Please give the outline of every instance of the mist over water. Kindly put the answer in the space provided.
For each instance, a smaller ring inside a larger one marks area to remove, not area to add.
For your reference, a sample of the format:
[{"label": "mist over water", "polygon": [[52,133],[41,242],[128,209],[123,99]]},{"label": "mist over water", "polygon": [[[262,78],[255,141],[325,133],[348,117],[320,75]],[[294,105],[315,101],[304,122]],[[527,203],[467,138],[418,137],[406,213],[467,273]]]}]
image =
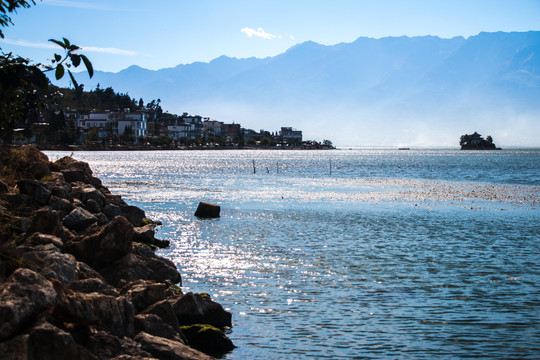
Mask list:
[{"label": "mist over water", "polygon": [[[75,157],[86,162],[113,192],[121,194],[128,203],[142,207],[150,218],[164,221],[156,236],[171,241],[171,247],[159,252],[174,261],[183,276],[183,291],[206,292],[233,313],[233,328],[228,335],[238,347],[226,359],[343,358],[412,358],[416,359],[451,358],[536,358],[540,352],[540,264],[540,150],[473,152],[446,150],[416,150],[408,151],[363,149],[330,151],[240,151],[76,152]],[[221,219],[201,221],[193,215],[199,201],[210,201],[222,206]],[[52,161],[69,153],[46,152]]]}]

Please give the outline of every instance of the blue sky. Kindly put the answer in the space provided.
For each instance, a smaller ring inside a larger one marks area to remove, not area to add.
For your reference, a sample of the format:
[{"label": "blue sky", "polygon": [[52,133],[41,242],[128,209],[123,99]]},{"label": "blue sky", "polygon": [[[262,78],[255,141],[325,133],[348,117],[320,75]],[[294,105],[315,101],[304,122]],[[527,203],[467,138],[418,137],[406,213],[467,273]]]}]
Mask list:
[{"label": "blue sky", "polygon": [[5,40],[0,40],[0,46],[4,52],[10,52],[41,62],[46,62],[55,51],[53,43],[46,43],[48,39],[66,37],[81,47],[94,64],[95,69],[116,72],[132,65],[138,65],[152,70],[200,61],[207,62],[222,55],[239,58],[275,56],[294,45],[309,40],[328,45],[344,42],[351,42],[362,36],[371,37],[432,35],[446,38],[475,35],[480,32],[540,30],[540,0],[331,0],[326,1],[310,0],[153,0],[37,0],[37,5],[29,9],[21,9],[12,18],[15,25],[4,29]]}]

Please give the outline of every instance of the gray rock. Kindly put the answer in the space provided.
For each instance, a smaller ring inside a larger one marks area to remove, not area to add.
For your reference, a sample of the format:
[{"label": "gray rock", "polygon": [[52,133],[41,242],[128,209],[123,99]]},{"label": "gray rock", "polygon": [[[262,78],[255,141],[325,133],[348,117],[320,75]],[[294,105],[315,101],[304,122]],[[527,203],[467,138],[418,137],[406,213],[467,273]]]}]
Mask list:
[{"label": "gray rock", "polygon": [[117,297],[96,293],[83,293],[71,291],[60,284],[55,285],[58,296],[58,300],[55,305],[52,317],[57,321],[74,324],[76,326],[97,326],[116,336],[122,337],[125,336],[132,337],[134,334],[134,318],[135,314],[133,306],[125,297]]},{"label": "gray rock", "polygon": [[77,291],[84,293],[93,293],[95,292],[116,297],[119,295],[118,291],[112,286],[108,284],[103,280],[96,277],[97,278],[92,278],[80,280],[76,280],[72,282],[68,286],[70,290]]},{"label": "gray rock", "polygon": [[120,216],[122,213],[120,206],[118,206],[114,204],[107,204],[103,209],[103,214],[106,215],[109,220],[111,220],[117,216]]},{"label": "gray rock", "polygon": [[122,288],[120,293],[131,301],[134,305],[137,312],[139,312],[147,308],[151,305],[165,298],[166,296],[167,285],[163,283],[159,283],[154,281],[144,280],[136,280],[138,281],[131,282]]},{"label": "gray rock", "polygon": [[143,311],[142,314],[153,314],[159,316],[164,322],[170,326],[176,331],[180,334],[180,326],[179,324],[173,308],[170,301],[166,299],[167,300],[162,300],[153,304]]},{"label": "gray rock", "polygon": [[200,202],[196,211],[195,214],[196,217],[205,218],[219,218],[220,216],[220,206],[211,203],[205,202]]},{"label": "gray rock", "polygon": [[3,359],[69,359],[92,360],[99,360],[86,349],[77,344],[70,334],[46,322],[40,322],[28,330],[23,334],[15,337],[5,342],[0,343],[0,351]]},{"label": "gray rock", "polygon": [[173,307],[179,321],[180,325],[204,324],[208,324],[221,329],[232,326],[232,315],[223,308],[221,304],[213,301],[206,296],[204,297],[200,294],[190,292],[185,294],[173,303]]},{"label": "gray rock", "polygon": [[187,344],[184,336],[179,328],[176,329],[172,326],[166,323],[163,318],[155,314],[139,314],[135,316],[135,329],[136,333],[145,332],[152,335],[157,336]]},{"label": "gray rock", "polygon": [[43,245],[52,244],[59,249],[62,249],[63,245],[63,244],[62,240],[58,237],[53,235],[47,234],[37,233],[33,233],[30,237],[25,240],[22,245],[29,246]]},{"label": "gray rock", "polygon": [[92,199],[88,199],[85,204],[88,211],[95,214],[100,213],[102,209],[102,205],[99,204],[96,200]]},{"label": "gray rock", "polygon": [[125,206],[121,207],[121,212],[124,217],[126,217],[131,224],[136,227],[141,226],[142,222],[143,219],[146,218],[145,212],[141,209],[135,206],[133,206],[127,205],[129,206]]},{"label": "gray rock", "polygon": [[212,360],[213,358],[199,351],[185,345],[180,342],[167,339],[158,336],[154,336],[144,332],[140,332],[135,336],[134,340],[138,342],[142,345],[142,349],[151,353],[154,357],[165,360]]},{"label": "gray rock", "polygon": [[50,207],[43,207],[37,210],[32,220],[31,229],[30,227],[29,233],[39,232],[40,233],[51,234],[57,236],[61,235],[62,226],[59,214]]},{"label": "gray rock", "polygon": [[152,244],[154,239],[155,233],[155,226],[151,224],[150,224],[140,227],[134,227],[133,241],[136,242],[141,242],[145,243]]},{"label": "gray rock", "polygon": [[56,299],[57,294],[50,281],[41,275],[29,269],[20,268],[15,271],[0,288],[0,320],[0,339],[7,339],[23,329],[29,324],[44,315],[46,311],[52,308]]},{"label": "gray rock", "polygon": [[232,351],[235,347],[232,341],[219,329],[210,325],[204,324],[193,324],[195,325],[183,326],[182,329],[183,333],[192,347],[212,356],[221,357],[228,352]]},{"label": "gray rock", "polygon": [[100,268],[108,265],[128,254],[132,249],[132,239],[133,227],[125,218],[118,216],[109,223],[99,229],[96,233],[78,238],[74,241],[64,244],[64,251],[74,255],[78,260],[86,263],[95,269],[99,270]]},{"label": "gray rock", "polygon": [[39,273],[49,280],[56,279],[62,283],[67,284],[75,280],[76,274],[77,261],[73,255],[61,253],[57,247],[51,243],[44,245],[39,245],[26,249],[22,256],[23,262],[31,269]]},{"label": "gray rock", "polygon": [[32,197],[34,201],[42,205],[47,204],[50,196],[51,196],[51,192],[47,184],[37,180],[23,179],[17,182],[17,187],[20,193],[28,195]]},{"label": "gray rock", "polygon": [[106,201],[106,197],[98,190],[94,186],[87,184],[78,184],[72,187],[73,190],[72,193],[74,197],[80,200],[87,205],[88,200],[94,200],[98,205],[101,209],[105,205]]},{"label": "gray rock", "polygon": [[74,208],[74,207],[70,201],[64,198],[59,197],[52,195],[49,199],[48,205],[54,210],[59,211],[62,215],[63,213],[63,217],[70,213]]},{"label": "gray rock", "polygon": [[92,224],[98,221],[97,217],[86,210],[81,208],[77,207],[65,217],[63,218],[62,222],[68,229],[78,231],[83,230]]}]

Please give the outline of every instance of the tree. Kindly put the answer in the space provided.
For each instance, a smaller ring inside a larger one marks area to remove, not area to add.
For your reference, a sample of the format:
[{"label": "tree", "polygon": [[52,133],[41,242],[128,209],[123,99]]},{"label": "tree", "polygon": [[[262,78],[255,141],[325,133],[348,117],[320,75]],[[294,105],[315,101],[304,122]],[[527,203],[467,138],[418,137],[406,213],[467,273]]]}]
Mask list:
[{"label": "tree", "polygon": [[0,0],[0,38],[4,39],[4,35],[1,29],[2,27],[6,27],[13,23],[9,14],[14,13],[19,8],[30,8],[31,6],[36,4],[34,0],[29,1],[23,0],[8,0],[6,1]]},{"label": "tree", "polygon": [[[27,59],[11,54],[0,53],[0,137],[5,141],[10,141],[13,135],[13,131],[17,126],[29,129],[32,123],[39,120],[39,112],[44,105],[45,99],[45,94],[48,89],[49,82],[44,72],[55,70],[56,79],[64,77],[66,66],[68,69],[68,73],[75,88],[79,87],[69,68],[78,66],[83,62],[89,75],[93,77],[93,70],[91,62],[83,54],[77,54],[79,47],[70,43],[65,37],[62,41],[52,39],[48,40],[63,48],[65,52],[64,56],[55,53],[51,64],[46,65],[40,64],[33,64]],[[36,4],[34,0],[0,0],[0,27],[6,27],[13,23],[9,15],[19,8],[27,8]],[[0,29],[0,38],[5,36]]]}]

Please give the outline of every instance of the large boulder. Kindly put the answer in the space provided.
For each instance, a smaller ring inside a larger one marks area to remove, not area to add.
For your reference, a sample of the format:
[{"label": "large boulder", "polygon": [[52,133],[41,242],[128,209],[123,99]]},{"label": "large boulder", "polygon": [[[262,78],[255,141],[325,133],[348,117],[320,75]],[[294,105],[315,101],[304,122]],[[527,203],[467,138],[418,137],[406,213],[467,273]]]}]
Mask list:
[{"label": "large boulder", "polygon": [[69,359],[92,360],[98,360],[98,357],[91,354],[88,350],[77,344],[70,334],[46,322],[40,322],[25,331],[25,333],[17,336],[7,341],[0,343],[0,351],[3,359]]},{"label": "large boulder", "polygon": [[77,261],[73,255],[61,253],[57,247],[51,243],[52,244],[40,245],[30,247],[22,246],[23,251],[22,260],[28,267],[44,276],[46,279],[56,279],[65,284],[67,284],[75,280],[76,274]]},{"label": "large boulder", "polygon": [[106,201],[105,195],[100,191],[93,186],[88,184],[82,183],[75,183],[72,188],[73,189],[72,193],[74,197],[80,200],[85,204],[90,200],[95,201],[97,205],[101,208],[105,205]]},{"label": "large boulder", "polygon": [[155,314],[139,314],[135,316],[135,329],[136,333],[143,332],[156,336],[180,342],[185,344],[186,342],[185,338],[181,332],[180,328],[175,328],[169,324],[165,322],[163,318]]},{"label": "large boulder", "polygon": [[129,360],[143,360],[145,359],[154,360],[151,354],[143,350],[141,345],[128,337],[117,337],[104,329],[94,326],[76,328],[70,331],[77,343],[83,346],[99,359],[113,359],[118,360],[122,359]]},{"label": "large boulder", "polygon": [[27,179],[22,179],[17,182],[17,187],[21,194],[25,194],[30,196],[38,203],[42,205],[46,205],[51,195],[51,192],[47,184],[37,180]]},{"label": "large boulder", "polygon": [[64,245],[64,251],[73,254],[78,260],[86,263],[96,269],[106,266],[123,257],[132,250],[132,239],[133,227],[124,217],[116,217],[108,224],[100,228],[98,232],[86,236],[80,237]]},{"label": "large boulder", "polygon": [[144,255],[140,255],[140,246],[134,247],[138,253],[130,253],[106,267],[99,269],[100,272],[107,281],[114,286],[119,286],[122,282],[125,286],[126,283],[138,280],[152,280],[158,282],[176,284],[181,282],[181,277],[175,265],[170,260],[156,256],[150,250]]},{"label": "large boulder", "polygon": [[200,202],[197,209],[195,213],[195,216],[201,218],[219,218],[220,216],[220,206],[211,203],[205,202]]},{"label": "large boulder", "polygon": [[124,297],[117,297],[96,293],[92,293],[86,294],[70,290],[58,282],[53,281],[58,296],[52,316],[57,322],[79,327],[98,326],[117,336],[121,337],[125,336],[132,337],[134,334],[134,319],[135,313],[133,305]]},{"label": "large boulder", "polygon": [[32,223],[29,232],[30,234],[36,232],[54,235],[59,236],[62,232],[62,226],[60,217],[58,213],[50,207],[46,206],[41,208],[36,211],[32,219]]},{"label": "large boulder", "polygon": [[205,353],[213,356],[220,357],[233,350],[235,346],[231,340],[219,329],[210,325],[204,324],[193,324],[195,325],[182,326],[182,331],[186,338],[190,346]]},{"label": "large boulder", "polygon": [[221,329],[232,326],[232,317],[231,313],[226,311],[220,304],[211,300],[208,295],[204,296],[200,294],[189,292],[182,296],[173,303],[173,307],[179,321],[180,325],[204,324],[208,324]]},{"label": "large boulder", "polygon": [[133,339],[142,345],[142,349],[152,354],[154,357],[165,360],[212,360],[213,358],[199,351],[185,345],[180,342],[163,338],[158,336],[154,336],[144,332],[140,332]]},{"label": "large boulder", "polygon": [[63,218],[62,222],[68,229],[78,231],[85,229],[92,224],[98,221],[97,217],[91,213],[79,207],[77,207]]},{"label": "large boulder", "polygon": [[43,316],[52,309],[57,296],[56,292],[50,281],[41,275],[29,269],[20,268],[15,271],[0,288],[0,320],[0,339],[7,339],[23,329],[32,322]]},{"label": "large boulder", "polygon": [[139,312],[147,308],[151,305],[165,298],[166,296],[167,284],[148,280],[137,280],[128,284],[121,289],[120,294],[129,299],[134,305],[137,312]]}]

